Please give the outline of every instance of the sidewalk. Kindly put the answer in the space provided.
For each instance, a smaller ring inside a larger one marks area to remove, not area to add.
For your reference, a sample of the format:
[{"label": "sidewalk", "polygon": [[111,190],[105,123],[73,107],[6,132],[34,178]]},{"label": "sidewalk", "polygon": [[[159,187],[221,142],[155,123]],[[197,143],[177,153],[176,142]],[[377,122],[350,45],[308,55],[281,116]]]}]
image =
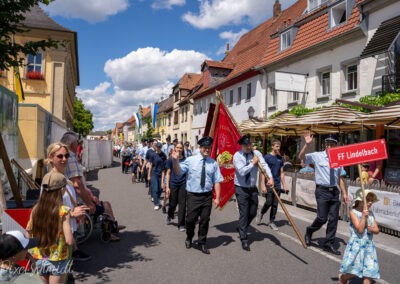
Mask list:
[{"label": "sidewalk", "polygon": [[[374,241],[377,248],[381,249],[393,254],[400,255],[400,238],[383,233],[378,233],[380,234],[374,235]],[[307,223],[311,224],[316,217],[316,213],[311,211],[296,207],[291,205],[285,204],[286,208],[294,219],[298,219]],[[337,233],[344,236],[347,240],[350,236],[349,223],[341,220],[339,220],[338,226]],[[277,211],[283,214],[284,213],[280,206]],[[326,230],[326,225],[324,225],[322,230]]]}]

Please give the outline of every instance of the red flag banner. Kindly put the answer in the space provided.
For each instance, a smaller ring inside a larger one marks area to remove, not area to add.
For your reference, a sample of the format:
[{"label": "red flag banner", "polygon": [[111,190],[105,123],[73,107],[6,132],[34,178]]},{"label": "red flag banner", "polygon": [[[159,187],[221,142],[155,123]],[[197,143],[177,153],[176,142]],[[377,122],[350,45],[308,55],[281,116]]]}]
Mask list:
[{"label": "red flag banner", "polygon": [[221,182],[220,205],[221,209],[226,204],[234,193],[234,181],[235,169],[233,163],[233,156],[240,148],[237,142],[240,138],[240,135],[236,127],[232,121],[225,108],[222,102],[219,105],[219,111],[214,132],[214,140],[211,157],[216,160],[220,168],[221,173],[224,178],[224,182]]}]

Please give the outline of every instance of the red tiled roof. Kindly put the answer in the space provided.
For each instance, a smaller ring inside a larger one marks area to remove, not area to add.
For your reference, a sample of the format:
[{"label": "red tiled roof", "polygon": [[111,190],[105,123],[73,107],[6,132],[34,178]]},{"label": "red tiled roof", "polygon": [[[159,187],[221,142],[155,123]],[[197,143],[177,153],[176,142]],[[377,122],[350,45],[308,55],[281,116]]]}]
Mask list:
[{"label": "red tiled roof", "polygon": [[[267,49],[267,51],[260,65],[265,66],[278,61],[287,57],[298,53],[308,48],[324,42],[342,34],[353,29],[359,25],[359,20],[360,14],[357,5],[362,0],[358,0],[354,6],[351,14],[347,22],[331,29],[328,28],[328,10],[324,11],[321,15],[314,18],[310,14],[310,20],[307,22],[307,17],[304,17],[300,20],[306,22],[298,27],[297,33],[291,46],[284,51],[280,51],[280,37],[278,36],[272,38]],[[312,14],[315,15],[314,11]]]},{"label": "red tiled roof", "polygon": [[180,89],[192,90],[194,88],[201,77],[202,76],[201,74],[191,73],[185,73],[181,78],[178,83]]},{"label": "red tiled roof", "polygon": [[116,123],[116,128],[119,129],[123,127],[123,123],[119,122]]},{"label": "red tiled roof", "polygon": [[218,68],[229,69],[233,69],[234,65],[230,62],[221,61],[205,60],[202,65],[202,70],[205,65],[206,65],[210,67]]},{"label": "red tiled roof", "polygon": [[142,113],[143,117],[145,117],[149,115],[150,115],[151,109],[150,107],[143,107],[142,109]]},{"label": "red tiled roof", "polygon": [[234,47],[227,55],[223,61],[232,62],[235,66],[232,72],[228,75],[226,79],[232,78],[256,66],[258,66],[270,48],[270,43],[271,39],[270,35],[278,31],[284,25],[282,24],[290,21],[288,20],[294,20],[298,18],[303,14],[307,7],[307,0],[299,0],[287,9],[283,10],[277,18],[271,18],[261,24],[252,30],[242,36],[238,42]]},{"label": "red tiled roof", "polygon": [[175,96],[171,96],[166,99],[158,103],[158,109],[157,113],[161,113],[166,112],[171,109],[173,109],[174,97]]},{"label": "red tiled roof", "polygon": [[126,123],[131,124],[135,123],[136,120],[134,116],[131,116],[126,122]]},{"label": "red tiled roof", "polygon": [[281,29],[284,23],[288,22],[289,20],[294,20],[302,16],[307,7],[307,0],[299,0],[280,14],[277,18],[271,18],[261,24],[252,30],[242,36],[235,46],[228,53],[221,63],[222,64],[230,64],[235,67],[225,79],[217,86],[206,87],[203,85],[193,96],[193,98],[200,97],[204,94],[229,81],[248,72],[254,72],[255,67],[259,66],[263,59],[266,53],[270,48],[271,34],[275,33]]}]

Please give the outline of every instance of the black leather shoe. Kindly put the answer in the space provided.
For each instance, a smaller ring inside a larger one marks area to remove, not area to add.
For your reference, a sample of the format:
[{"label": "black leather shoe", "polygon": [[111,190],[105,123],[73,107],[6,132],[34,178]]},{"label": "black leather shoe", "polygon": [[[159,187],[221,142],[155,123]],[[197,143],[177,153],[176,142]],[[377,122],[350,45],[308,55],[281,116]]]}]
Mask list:
[{"label": "black leather shoe", "polygon": [[246,251],[250,251],[250,246],[248,241],[246,240],[242,240],[242,249]]},{"label": "black leather shoe", "polygon": [[337,255],[341,255],[341,252],[337,250],[331,245],[324,245],[323,250],[332,254]]},{"label": "black leather shoe", "polygon": [[190,249],[192,246],[192,240],[187,239],[186,241],[185,239],[185,245],[187,249]]},{"label": "black leather shoe", "polygon": [[199,247],[202,252],[202,253],[206,254],[210,254],[210,253],[206,245],[204,244],[199,244]]},{"label": "black leather shoe", "polygon": [[307,229],[305,236],[304,234],[304,239],[307,246],[310,246],[311,245],[312,233],[310,233]]}]

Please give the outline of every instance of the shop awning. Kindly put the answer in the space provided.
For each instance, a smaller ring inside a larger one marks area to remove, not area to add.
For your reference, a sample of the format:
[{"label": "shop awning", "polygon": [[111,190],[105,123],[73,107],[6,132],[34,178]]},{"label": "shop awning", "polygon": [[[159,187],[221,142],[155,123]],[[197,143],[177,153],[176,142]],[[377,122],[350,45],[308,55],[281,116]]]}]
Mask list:
[{"label": "shop awning", "polygon": [[369,114],[365,114],[360,116],[360,120],[361,120],[366,123],[381,124],[383,124],[388,127],[400,127],[400,102],[399,102],[395,105],[384,107],[380,110],[378,110]]},{"label": "shop awning", "polygon": [[334,106],[324,107],[315,111],[299,117],[291,121],[279,123],[278,127],[285,128],[294,128],[299,130],[309,129],[316,133],[344,132],[345,131],[361,131],[365,128],[371,128],[371,123],[366,123],[358,118],[364,113],[343,106],[333,105]]},{"label": "shop awning", "polygon": [[305,130],[310,130],[314,133],[321,134],[357,131],[361,131],[374,128],[376,123],[360,118],[366,114],[343,106],[334,105],[333,106],[325,107],[304,115],[297,117],[289,113],[284,113],[270,120],[261,122],[247,120],[240,125],[241,132],[255,134],[280,135],[291,135],[298,136],[303,134]]}]

